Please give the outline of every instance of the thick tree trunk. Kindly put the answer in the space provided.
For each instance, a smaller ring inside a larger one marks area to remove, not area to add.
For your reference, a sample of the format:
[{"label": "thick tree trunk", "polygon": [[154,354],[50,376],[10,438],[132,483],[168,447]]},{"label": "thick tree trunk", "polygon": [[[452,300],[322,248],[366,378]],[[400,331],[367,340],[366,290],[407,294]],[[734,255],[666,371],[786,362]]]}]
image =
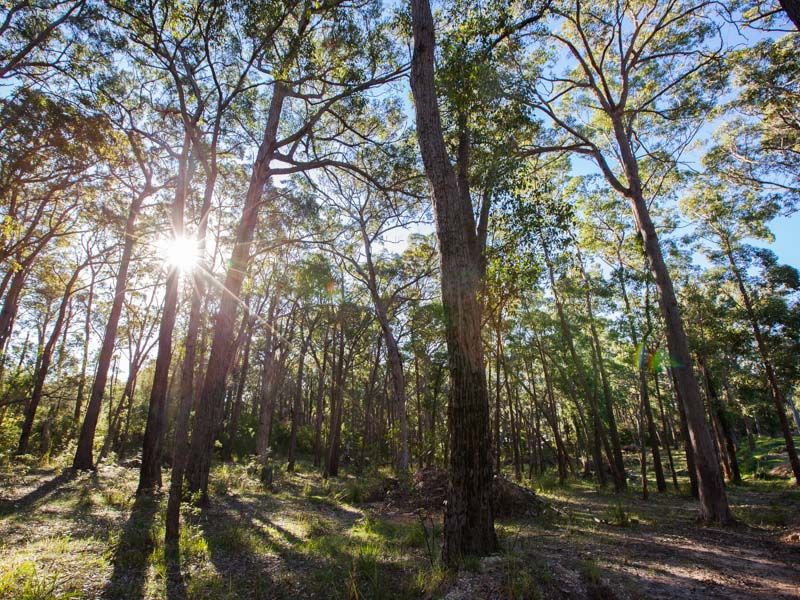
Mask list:
[{"label": "thick tree trunk", "polygon": [[796,0],[779,0],[780,5],[794,25],[796,29],[800,30],[800,1]]},{"label": "thick tree trunk", "polygon": [[477,237],[469,191],[464,184],[460,189],[446,149],[434,81],[435,34],[433,18],[428,0],[412,0],[411,7],[414,44],[411,72],[411,85],[415,106],[418,139],[426,173],[432,188],[440,256],[442,296],[450,376],[449,406],[449,480],[447,504],[445,508],[442,558],[450,566],[458,565],[466,555],[481,555],[495,551],[498,545],[495,533],[492,491],[493,472],[490,454],[488,397],[481,334],[481,306],[477,295],[483,284],[483,263]]},{"label": "thick tree trunk", "polygon": [[[0,310],[0,358],[5,357],[5,349],[11,334],[18,309],[20,296],[29,272],[28,268],[20,268],[14,272],[7,288],[3,304]],[[2,370],[0,370],[0,377],[2,374]]]},{"label": "thick tree trunk", "polygon": [[136,221],[144,199],[151,194],[151,189],[146,189],[136,196],[131,204],[125,226],[123,248],[119,263],[111,309],[104,333],[95,374],[86,411],[79,436],[76,452],[73,462],[73,469],[94,469],[93,448],[96,428],[101,409],[102,400],[107,381],[108,372],[115,346],[119,321],[125,300],[127,279],[135,238]]}]

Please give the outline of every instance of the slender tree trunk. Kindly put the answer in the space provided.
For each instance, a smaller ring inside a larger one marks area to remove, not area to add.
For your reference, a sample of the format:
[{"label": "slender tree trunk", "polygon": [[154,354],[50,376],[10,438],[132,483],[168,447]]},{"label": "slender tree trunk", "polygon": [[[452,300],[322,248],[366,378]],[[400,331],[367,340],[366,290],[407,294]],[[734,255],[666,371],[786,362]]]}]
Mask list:
[{"label": "slender tree trunk", "polygon": [[382,331],[386,348],[386,355],[391,377],[392,390],[396,409],[399,419],[399,431],[398,450],[395,459],[395,467],[398,472],[405,472],[409,466],[409,435],[407,413],[407,403],[406,384],[402,358],[397,341],[389,320],[387,306],[378,289],[378,282],[372,255],[372,242],[366,228],[366,224],[362,219],[360,226],[367,270],[369,292],[373,303],[378,321]]},{"label": "slender tree trunk", "polygon": [[638,164],[620,114],[613,114],[612,121],[624,168],[630,185],[628,197],[632,207],[637,229],[642,237],[644,247],[658,290],[659,303],[666,327],[667,344],[671,358],[677,363],[674,373],[680,398],[684,406],[688,430],[693,450],[697,475],[701,517],[704,522],[730,523],[732,519],[719,466],[714,456],[712,438],[706,421],[698,384],[693,372],[691,356],[674,288],[661,250],[660,243],[643,194]]},{"label": "slender tree trunk", "polygon": [[330,477],[337,477],[339,470],[340,444],[344,394],[344,360],[345,340],[344,325],[342,324],[339,332],[338,349],[334,352],[332,367],[332,379],[330,413],[330,420],[328,446],[323,477]]},{"label": "slender tree trunk", "polygon": [[312,323],[306,336],[303,335],[301,328],[301,347],[298,362],[298,367],[294,398],[291,415],[291,423],[290,440],[288,452],[288,457],[287,472],[294,472],[295,460],[297,431],[302,410],[303,379],[305,358],[307,349],[314,329],[314,323]]},{"label": "slender tree trunk", "polygon": [[659,374],[656,370],[654,373],[654,378],[655,390],[659,408],[662,426],[662,439],[663,445],[667,453],[669,466],[675,491],[679,489],[676,472],[673,459],[669,435],[668,434],[668,426],[663,401],[660,390],[659,379]]},{"label": "slender tree trunk", "polygon": [[732,434],[727,414],[725,412],[713,381],[707,364],[705,359],[702,355],[698,355],[698,362],[705,381],[711,411],[714,413],[720,430],[722,447],[721,450],[724,448],[729,471],[728,480],[733,483],[741,483],[741,474],[736,453],[736,446]]},{"label": "slender tree trunk", "polygon": [[684,443],[684,447],[688,473],[690,480],[690,492],[693,498],[699,498],[699,486],[697,476],[697,471],[695,467],[694,453],[689,434],[688,426],[683,402],[681,400],[680,393],[678,389],[673,368],[670,366],[670,380],[672,384],[678,408],[681,427],[681,433]]},{"label": "slender tree trunk", "polygon": [[25,407],[24,418],[16,454],[27,454],[29,440],[38,406],[41,400],[44,386],[55,348],[61,333],[65,320],[67,308],[69,304],[72,291],[82,269],[88,265],[88,261],[77,267],[66,285],[54,325],[50,336],[42,351],[31,397]]},{"label": "slender tree trunk", "polygon": [[585,299],[590,330],[597,358],[603,393],[604,414],[607,422],[613,457],[612,463],[615,490],[619,492],[625,490],[627,486],[627,481],[619,436],[614,412],[613,399],[603,358],[602,348],[595,323],[590,281],[577,245],[575,245],[578,256],[578,260],[584,282],[585,292]]},{"label": "slender tree trunk", "polygon": [[233,454],[234,443],[237,435],[241,416],[244,390],[249,370],[253,328],[252,322],[248,325],[241,363],[238,372],[236,393],[231,411],[230,419],[228,423],[228,430],[222,450],[222,459],[225,461],[230,461]]},{"label": "slender tree trunk", "polygon": [[[540,238],[543,248],[544,257],[554,298],[561,331],[573,365],[581,386],[586,404],[589,410],[592,421],[592,434],[593,459],[595,463],[596,475],[601,486],[606,484],[605,468],[602,458],[601,444],[604,448],[610,465],[616,470],[616,462],[605,432],[605,428],[600,418],[598,403],[596,396],[592,392],[584,366],[576,351],[570,327],[567,320],[559,292],[555,280],[553,266],[549,254],[548,246],[544,236],[540,234]],[[590,432],[587,426],[587,434]],[[568,382],[572,381],[565,377]]]},{"label": "slender tree trunk", "polygon": [[[158,335],[158,347],[143,442],[141,467],[137,494],[143,494],[162,485],[161,466],[163,439],[166,426],[166,412],[170,366],[172,358],[173,331],[177,315],[180,271],[176,265],[168,265],[164,305]],[[186,197],[191,177],[189,161],[191,145],[191,137],[187,129],[184,135],[177,184],[171,212],[172,234],[175,240],[184,236],[184,216]]]},{"label": "slender tree trunk", "polygon": [[79,470],[94,469],[93,450],[94,440],[97,423],[100,414],[103,395],[106,386],[108,373],[116,341],[118,327],[126,293],[127,278],[135,239],[136,222],[143,202],[153,191],[148,186],[132,200],[125,226],[123,247],[116,279],[111,309],[102,341],[95,374],[86,411],[79,436],[76,452],[72,467]]},{"label": "slender tree trunk", "polygon": [[242,214],[237,230],[234,247],[223,287],[224,291],[215,320],[211,345],[206,372],[193,425],[188,476],[189,489],[206,497],[214,442],[215,426],[224,401],[230,357],[235,343],[235,325],[241,289],[250,259],[250,247],[256,227],[263,194],[271,178],[270,164],[276,149],[278,125],[287,90],[284,84],[277,83],[274,88],[263,139],[253,166]]},{"label": "slender tree trunk", "polygon": [[[495,377],[494,394],[495,398],[494,415],[493,450],[495,465],[495,473],[501,474],[502,446],[500,434],[501,408],[501,361],[500,357],[502,352],[499,324],[495,332]],[[489,368],[491,373],[491,362]]]},{"label": "slender tree trunk", "polygon": [[786,445],[786,449],[795,479],[796,484],[800,486],[800,462],[786,414],[785,401],[776,376],[772,363],[769,358],[769,353],[748,291],[741,272],[735,261],[730,244],[726,242],[725,249],[731,268],[736,280],[751,326],[757,346],[760,355],[776,413]]},{"label": "slender tree trunk", "polygon": [[90,284],[86,304],[86,311],[84,325],[84,340],[82,352],[81,370],[76,395],[75,410],[72,418],[76,425],[79,421],[83,405],[86,381],[87,377],[87,369],[89,354],[91,327],[91,321],[95,286],[97,271],[92,267]]},{"label": "slender tree trunk", "polygon": [[321,467],[323,450],[322,431],[324,416],[325,379],[328,361],[328,352],[330,341],[330,337],[326,335],[324,344],[322,362],[320,366],[318,363],[318,380],[316,400],[315,419],[314,460],[314,466]]}]

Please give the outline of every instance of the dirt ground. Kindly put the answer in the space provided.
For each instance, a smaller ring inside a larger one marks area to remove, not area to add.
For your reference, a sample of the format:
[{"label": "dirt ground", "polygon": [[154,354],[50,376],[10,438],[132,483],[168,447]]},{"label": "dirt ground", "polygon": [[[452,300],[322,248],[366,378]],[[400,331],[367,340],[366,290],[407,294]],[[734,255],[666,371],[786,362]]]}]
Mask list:
[{"label": "dirt ground", "polygon": [[209,509],[185,508],[181,556],[165,556],[163,545],[163,498],[134,500],[137,469],[106,465],[94,474],[76,474],[51,468],[15,469],[0,478],[0,598],[62,599],[71,598],[423,598],[471,599],[530,598],[671,598],[800,599],[800,492],[784,483],[755,481],[728,489],[738,524],[726,529],[696,525],[696,502],[672,491],[643,501],[632,491],[621,496],[595,490],[590,484],[576,483],[567,487],[536,491],[549,507],[541,516],[498,521],[497,528],[503,553],[468,563],[455,578],[437,567],[428,549],[439,545],[437,515],[432,515],[432,528],[424,528],[415,515],[383,510],[381,503],[363,503],[355,477],[328,485],[310,470],[278,479],[275,490],[263,491],[242,467],[215,471]]}]

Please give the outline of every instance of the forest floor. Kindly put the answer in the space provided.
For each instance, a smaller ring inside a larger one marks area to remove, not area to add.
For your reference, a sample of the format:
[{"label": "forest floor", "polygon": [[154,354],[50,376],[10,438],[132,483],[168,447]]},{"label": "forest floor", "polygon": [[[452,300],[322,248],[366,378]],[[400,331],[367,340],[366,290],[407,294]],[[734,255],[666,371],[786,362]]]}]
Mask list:
[{"label": "forest floor", "polygon": [[439,524],[425,528],[416,515],[386,509],[385,503],[368,503],[375,480],[346,476],[326,484],[308,464],[301,464],[297,474],[280,474],[272,491],[264,490],[243,466],[223,465],[213,472],[210,507],[201,510],[185,504],[180,556],[165,556],[163,544],[163,496],[136,500],[134,496],[138,472],[133,466],[103,465],[94,473],[73,474],[55,467],[9,467],[0,477],[0,598],[31,599],[101,598],[236,599],[263,598],[439,598],[456,599],[523,598],[761,598],[770,600],[800,598],[800,492],[786,482],[751,480],[727,490],[738,524],[727,529],[696,525],[697,502],[676,492],[652,493],[645,503],[634,490],[619,496],[584,482],[541,487],[535,492],[552,507],[539,517],[497,521],[502,554],[468,562],[456,577],[438,567]]}]

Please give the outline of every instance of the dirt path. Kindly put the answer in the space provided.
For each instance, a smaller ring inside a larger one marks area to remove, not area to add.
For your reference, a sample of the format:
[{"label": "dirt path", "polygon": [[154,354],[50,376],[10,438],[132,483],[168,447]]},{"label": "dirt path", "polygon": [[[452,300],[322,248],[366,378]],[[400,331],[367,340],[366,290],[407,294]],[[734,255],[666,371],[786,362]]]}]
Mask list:
[{"label": "dirt path", "polygon": [[[560,513],[547,523],[509,523],[502,526],[510,560],[483,559],[478,573],[464,573],[446,596],[448,600],[512,598],[511,588],[528,574],[532,580],[518,587],[539,588],[532,597],[557,598],[679,599],[685,598],[743,600],[759,599],[784,600],[800,598],[800,548],[780,539],[783,527],[756,527],[742,523],[730,528],[701,527],[694,523],[696,508],[692,501],[669,494],[643,502],[628,496],[621,510],[616,498],[585,490],[549,499]],[[778,521],[775,511],[780,507],[782,517],[791,520],[800,516],[797,493],[774,495],[739,490],[730,492],[736,514],[752,512]]]}]

